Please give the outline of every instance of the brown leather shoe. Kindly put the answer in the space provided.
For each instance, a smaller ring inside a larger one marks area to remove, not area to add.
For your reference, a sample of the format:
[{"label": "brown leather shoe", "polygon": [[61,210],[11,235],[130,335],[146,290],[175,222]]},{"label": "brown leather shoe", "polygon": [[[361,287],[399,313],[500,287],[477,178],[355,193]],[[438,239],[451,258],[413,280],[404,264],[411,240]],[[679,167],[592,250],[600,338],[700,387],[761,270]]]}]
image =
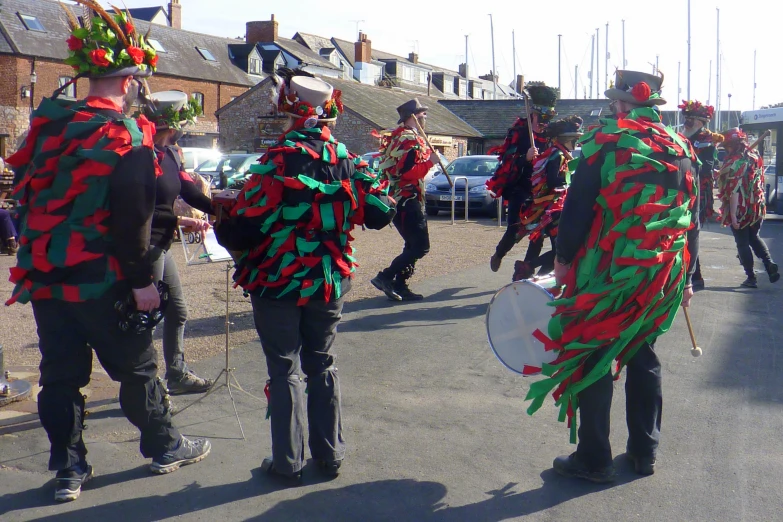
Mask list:
[{"label": "brown leather shoe", "polygon": [[7,255],[13,256],[17,254],[19,246],[18,242],[14,238],[6,239],[6,243],[4,251]]}]

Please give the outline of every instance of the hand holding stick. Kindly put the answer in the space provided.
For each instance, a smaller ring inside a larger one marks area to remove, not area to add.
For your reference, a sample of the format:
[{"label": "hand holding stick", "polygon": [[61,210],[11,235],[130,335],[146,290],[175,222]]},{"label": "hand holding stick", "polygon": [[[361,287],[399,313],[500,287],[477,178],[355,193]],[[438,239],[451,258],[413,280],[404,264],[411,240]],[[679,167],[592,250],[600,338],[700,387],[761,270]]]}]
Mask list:
[{"label": "hand holding stick", "polygon": [[522,94],[524,98],[527,118],[528,128],[530,143],[530,147],[535,147],[534,133],[532,125],[530,104],[529,103],[529,96],[527,92],[523,89]]},{"label": "hand holding stick", "polygon": [[453,182],[449,176],[437,152],[431,144],[426,134],[422,128],[418,120],[414,114],[413,119],[415,122],[418,132],[422,135],[426,142],[432,153],[436,158],[438,163],[450,186],[450,188],[454,186]]},{"label": "hand holding stick", "polygon": [[685,314],[686,321],[692,343],[692,348],[691,353],[694,357],[698,357],[702,354],[702,350],[699,346],[698,348],[695,337],[689,316],[687,307],[682,307]]}]

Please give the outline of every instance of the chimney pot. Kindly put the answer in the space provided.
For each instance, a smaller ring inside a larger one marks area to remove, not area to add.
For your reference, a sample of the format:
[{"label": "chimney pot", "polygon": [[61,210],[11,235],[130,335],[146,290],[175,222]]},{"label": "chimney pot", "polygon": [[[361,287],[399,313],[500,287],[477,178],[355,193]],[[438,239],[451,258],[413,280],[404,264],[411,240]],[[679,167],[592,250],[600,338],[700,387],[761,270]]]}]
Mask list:
[{"label": "chimney pot", "polygon": [[358,40],[354,45],[355,49],[355,61],[362,63],[371,63],[372,57],[372,51],[371,42],[365,33],[360,32]]},{"label": "chimney pot", "polygon": [[252,21],[246,23],[246,42],[251,44],[275,42],[278,38],[278,23],[275,19],[274,14],[269,21]]},{"label": "chimney pot", "polygon": [[181,22],[182,18],[181,11],[181,5],[179,0],[170,0],[168,6],[169,18],[169,22],[171,27],[177,29],[181,29]]},{"label": "chimney pot", "polygon": [[418,54],[412,52],[410,53],[409,54],[409,61],[412,63],[417,64],[418,62]]}]

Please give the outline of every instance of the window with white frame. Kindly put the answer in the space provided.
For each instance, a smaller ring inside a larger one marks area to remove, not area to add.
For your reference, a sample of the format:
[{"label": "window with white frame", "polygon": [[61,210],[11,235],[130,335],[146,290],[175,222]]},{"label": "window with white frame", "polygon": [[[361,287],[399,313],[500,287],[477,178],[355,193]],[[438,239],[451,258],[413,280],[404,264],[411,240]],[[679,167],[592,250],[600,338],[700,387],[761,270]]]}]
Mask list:
[{"label": "window with white frame", "polygon": [[198,104],[201,109],[201,110],[203,114],[204,108],[204,94],[199,92],[193,92],[191,96]]},{"label": "window with white frame", "polygon": [[249,60],[249,73],[252,74],[258,75],[262,74],[262,64],[261,60],[255,57],[251,57]]},{"label": "window with white frame", "polygon": [[446,94],[453,94],[454,92],[454,83],[453,79],[447,76],[443,76],[443,92]]},{"label": "window with white frame", "polygon": [[404,66],[400,66],[402,70],[402,76],[403,80],[414,82],[414,70],[412,67]]},{"label": "window with white frame", "polygon": [[[67,86],[62,92],[62,97],[72,98],[76,99],[76,86],[75,82]],[[65,76],[63,77],[59,77],[58,82],[58,88],[62,87],[72,80],[72,77]]]},{"label": "window with white frame", "polygon": [[428,82],[428,75],[427,71],[420,70],[418,74],[418,83],[421,84],[427,84]]}]

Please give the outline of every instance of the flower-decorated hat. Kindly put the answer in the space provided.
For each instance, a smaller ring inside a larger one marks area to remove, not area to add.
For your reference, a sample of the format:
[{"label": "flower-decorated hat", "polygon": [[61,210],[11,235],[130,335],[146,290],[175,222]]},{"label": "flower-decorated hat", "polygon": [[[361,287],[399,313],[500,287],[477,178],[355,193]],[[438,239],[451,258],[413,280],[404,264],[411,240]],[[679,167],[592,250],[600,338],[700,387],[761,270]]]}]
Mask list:
[{"label": "flower-decorated hat", "polygon": [[612,87],[605,91],[605,95],[608,99],[623,101],[643,106],[647,106],[664,105],[667,101],[661,97],[661,90],[664,77],[662,73],[659,75],[654,75],[642,72],[625,70],[617,70],[615,74],[615,80]]},{"label": "flower-decorated hat", "polygon": [[129,76],[144,77],[151,76],[156,69],[158,58],[155,50],[147,42],[147,36],[137,34],[131,15],[113,6],[114,13],[110,14],[95,0],[75,0],[97,16],[82,16],[83,23],[78,20],[67,6],[61,4],[66,14],[71,33],[67,41],[69,56],[64,62],[72,66],[81,77],[100,78]]},{"label": "flower-decorated hat", "polygon": [[583,123],[583,119],[575,114],[566,118],[555,121],[548,125],[545,132],[548,137],[576,138],[583,135],[582,127]]},{"label": "flower-decorated hat", "polygon": [[530,110],[539,113],[543,122],[548,122],[557,115],[555,107],[556,103],[559,98],[559,88],[547,86],[544,82],[527,82],[524,89],[529,97],[531,104]]},{"label": "flower-decorated hat", "polygon": [[747,135],[744,131],[739,128],[735,127],[727,130],[721,133],[723,135],[725,143],[730,144],[735,143],[733,144],[744,142],[747,140]]},{"label": "flower-decorated hat", "polygon": [[169,129],[179,130],[184,126],[190,123],[195,123],[198,116],[202,114],[201,108],[195,99],[189,99],[186,93],[179,91],[162,91],[150,94],[144,112],[148,119],[153,122],[158,130]]},{"label": "flower-decorated hat", "polygon": [[297,118],[297,124],[309,128],[315,127],[319,122],[333,122],[342,111],[341,91],[335,89],[328,83],[300,70],[279,69],[278,74],[284,78],[278,94],[278,112]]},{"label": "flower-decorated hat", "polygon": [[701,102],[692,100],[689,101],[683,100],[682,104],[677,107],[681,110],[685,118],[692,118],[700,120],[706,123],[711,120],[714,114],[714,106],[703,105]]}]

